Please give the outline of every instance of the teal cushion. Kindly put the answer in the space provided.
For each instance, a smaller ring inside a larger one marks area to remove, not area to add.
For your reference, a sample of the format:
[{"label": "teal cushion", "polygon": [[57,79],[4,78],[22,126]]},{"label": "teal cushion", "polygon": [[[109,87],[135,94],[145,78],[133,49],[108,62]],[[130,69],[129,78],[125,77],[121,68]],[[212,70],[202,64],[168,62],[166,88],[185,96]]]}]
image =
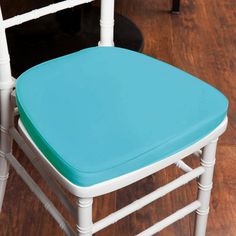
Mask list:
[{"label": "teal cushion", "polygon": [[199,80],[191,75],[165,63],[145,55],[124,49],[112,47],[94,47],[46,62],[32,68],[21,75],[17,81],[16,88],[17,101],[22,122],[35,143],[54,167],[67,179],[78,186],[88,186],[117,177],[161,160],[185,148],[201,139],[218,126],[226,116],[228,103],[226,98],[217,90],[204,82]]}]

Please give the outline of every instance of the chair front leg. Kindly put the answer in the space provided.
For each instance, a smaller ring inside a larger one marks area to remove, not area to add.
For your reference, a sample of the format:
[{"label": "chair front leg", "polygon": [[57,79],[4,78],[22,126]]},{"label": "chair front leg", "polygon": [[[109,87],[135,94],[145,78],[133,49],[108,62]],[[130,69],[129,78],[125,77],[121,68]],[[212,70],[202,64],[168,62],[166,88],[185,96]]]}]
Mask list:
[{"label": "chair front leg", "polygon": [[8,175],[9,168],[9,164],[8,163],[4,157],[0,156],[0,211],[1,213],[3,202],[3,201],[5,193],[6,186]]},{"label": "chair front leg", "polygon": [[199,209],[197,209],[196,213],[195,232],[195,236],[204,236],[206,233],[208,215],[209,211],[209,207],[211,191],[213,183],[212,182],[214,169],[215,161],[215,157],[217,144],[217,140],[215,140],[211,142],[204,148],[203,153],[203,155],[201,161],[201,166],[204,167],[205,171],[200,177],[198,185],[198,200],[200,201],[201,205]]},{"label": "chair front leg", "polygon": [[78,236],[91,236],[92,234],[92,228],[93,224],[92,219],[92,208],[93,198],[78,198],[77,204],[78,206],[78,222],[77,226]]}]

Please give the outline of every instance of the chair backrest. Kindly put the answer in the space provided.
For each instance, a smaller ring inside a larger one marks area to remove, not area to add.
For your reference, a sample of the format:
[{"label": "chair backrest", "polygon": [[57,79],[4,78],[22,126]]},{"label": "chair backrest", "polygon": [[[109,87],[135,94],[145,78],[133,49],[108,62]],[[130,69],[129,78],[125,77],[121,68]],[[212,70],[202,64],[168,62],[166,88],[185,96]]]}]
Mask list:
[{"label": "chair backrest", "polygon": [[[0,7],[0,90],[10,89],[14,85],[14,80],[12,80],[10,65],[10,58],[7,43],[5,31],[6,29],[23,23],[29,21],[36,19],[49,14],[55,13],[62,10],[93,1],[94,0],[64,0],[64,1],[56,3],[37,9],[4,20],[2,16],[2,12]],[[100,31],[100,37],[99,46],[114,46],[113,40],[114,30],[114,0],[101,0],[101,8]]]}]

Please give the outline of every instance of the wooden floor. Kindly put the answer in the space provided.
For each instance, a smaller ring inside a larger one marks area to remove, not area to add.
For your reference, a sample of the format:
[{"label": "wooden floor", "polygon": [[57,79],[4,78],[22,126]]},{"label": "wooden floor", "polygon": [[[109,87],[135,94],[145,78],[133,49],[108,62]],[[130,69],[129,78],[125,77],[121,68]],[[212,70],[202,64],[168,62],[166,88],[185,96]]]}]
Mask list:
[{"label": "wooden floor", "polygon": [[[229,124],[228,129],[221,139],[218,150],[213,194],[211,200],[211,208],[208,227],[207,236],[236,236],[236,230],[236,0],[230,0],[225,1],[219,0],[182,0],[182,11],[180,15],[169,15],[170,0],[118,0],[116,6],[117,11],[131,18],[142,30],[145,40],[144,53],[165,61],[178,67],[208,82],[223,92],[230,99]],[[13,170],[11,170],[7,188],[3,210],[0,216],[0,236],[42,236],[64,235],[52,218],[33,195]],[[194,199],[196,195],[196,184],[191,182],[191,186],[183,187],[139,211],[122,220],[118,223],[96,234],[102,236],[125,236],[134,235]],[[94,221],[104,216],[162,185],[181,173],[173,167],[164,170],[124,189],[95,199],[94,208]],[[160,236],[188,236],[193,234],[194,215],[190,215],[159,233]],[[62,208],[53,195],[45,185],[37,173],[25,159],[24,155],[16,148],[16,154],[43,189],[51,196],[57,207]],[[198,164],[198,158],[190,157],[187,162],[194,166]]]}]

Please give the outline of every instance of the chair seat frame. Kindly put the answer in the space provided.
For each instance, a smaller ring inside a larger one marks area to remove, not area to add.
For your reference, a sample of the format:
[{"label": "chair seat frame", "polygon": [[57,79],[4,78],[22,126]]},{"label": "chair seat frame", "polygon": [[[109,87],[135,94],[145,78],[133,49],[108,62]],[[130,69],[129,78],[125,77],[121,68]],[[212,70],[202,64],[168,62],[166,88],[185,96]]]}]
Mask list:
[{"label": "chair seat frame", "polygon": [[[36,146],[27,132],[19,117],[17,128],[15,127],[14,118],[18,117],[17,107],[15,101],[14,90],[15,82],[11,75],[10,62],[7,45],[5,29],[58,11],[92,1],[93,0],[65,0],[9,19],[3,20],[0,8],[0,108],[1,112],[0,129],[0,211],[2,206],[10,164],[38,198],[64,231],[68,235],[90,236],[95,233],[116,222],[161,197],[193,180],[198,180],[198,199],[140,233],[139,236],[148,236],[154,234],[187,215],[196,211],[195,236],[204,236],[206,231],[210,197],[215,160],[215,156],[218,137],[225,131],[227,124],[227,116],[217,128],[197,142],[186,148],[162,160],[145,167],[119,177],[90,186],[86,187],[77,186],[61,175]],[[184,171],[186,173],[167,184],[161,187],[117,211],[94,223],[92,217],[92,208],[93,198],[105,194],[115,191],[138,181],[173,164]],[[40,188],[17,160],[12,152],[12,145],[13,139],[38,171],[55,194],[68,211],[77,222],[76,231],[73,229]],[[114,0],[101,0],[100,41],[98,46],[113,46],[114,22]],[[197,155],[201,160],[200,166],[194,169],[184,163],[183,159],[192,154]],[[73,206],[67,198],[64,192],[64,188],[77,197],[77,205]]]}]

